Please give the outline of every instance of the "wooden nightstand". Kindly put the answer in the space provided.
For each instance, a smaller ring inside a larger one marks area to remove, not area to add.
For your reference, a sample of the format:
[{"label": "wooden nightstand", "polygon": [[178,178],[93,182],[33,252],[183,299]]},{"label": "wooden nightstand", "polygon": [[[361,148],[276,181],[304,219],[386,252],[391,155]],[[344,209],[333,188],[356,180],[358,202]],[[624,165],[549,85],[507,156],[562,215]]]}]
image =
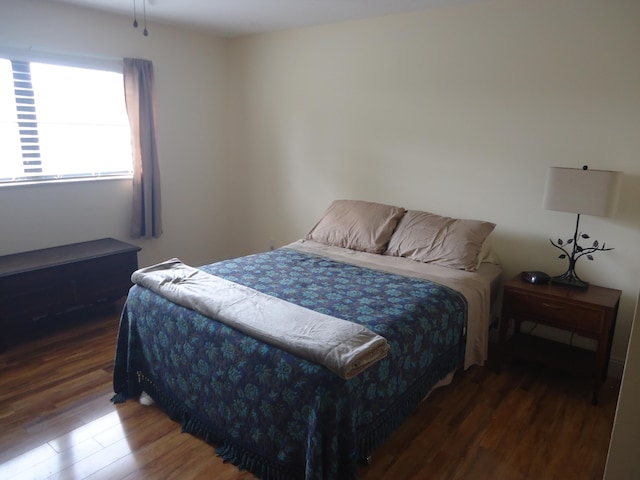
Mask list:
[{"label": "wooden nightstand", "polygon": [[[504,285],[502,316],[500,324],[498,370],[506,355],[537,361],[573,372],[588,370],[594,375],[593,405],[597,404],[600,387],[606,377],[621,291],[592,285],[585,289],[579,289],[551,284],[535,285],[522,281],[519,274]],[[520,328],[523,320],[568,331],[597,341],[597,348],[596,352],[522,333]],[[515,322],[513,335],[508,336],[511,319]]]}]

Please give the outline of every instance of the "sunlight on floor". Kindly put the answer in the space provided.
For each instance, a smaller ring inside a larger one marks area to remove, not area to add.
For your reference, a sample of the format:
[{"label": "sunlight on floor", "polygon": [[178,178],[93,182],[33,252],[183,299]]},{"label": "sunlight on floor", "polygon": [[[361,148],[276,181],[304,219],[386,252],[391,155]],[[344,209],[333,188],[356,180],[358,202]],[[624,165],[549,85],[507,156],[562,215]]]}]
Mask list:
[{"label": "sunlight on floor", "polygon": [[[46,478],[64,470],[64,478],[84,478],[83,461],[113,445],[118,443],[119,454],[123,456],[132,453],[126,442],[121,442],[125,437],[125,433],[120,422],[120,418],[117,411],[112,412],[59,437],[32,449],[0,465],[0,478],[5,480],[30,478],[35,479]],[[95,461],[87,462],[95,465]],[[127,445],[123,450],[123,445]]]}]

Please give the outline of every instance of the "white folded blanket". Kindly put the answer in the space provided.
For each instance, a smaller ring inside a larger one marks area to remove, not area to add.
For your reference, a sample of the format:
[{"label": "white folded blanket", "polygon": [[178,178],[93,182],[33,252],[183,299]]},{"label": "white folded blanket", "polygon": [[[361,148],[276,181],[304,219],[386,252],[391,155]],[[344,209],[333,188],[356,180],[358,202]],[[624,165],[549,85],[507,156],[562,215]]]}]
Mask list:
[{"label": "white folded blanket", "polygon": [[344,379],[352,378],[388,354],[389,346],[385,338],[378,335],[361,325],[317,312],[207,273],[189,266],[174,258],[162,263],[135,271],[132,276],[132,282],[147,288],[177,304],[187,307],[230,326],[252,337],[314,362],[325,366]]}]

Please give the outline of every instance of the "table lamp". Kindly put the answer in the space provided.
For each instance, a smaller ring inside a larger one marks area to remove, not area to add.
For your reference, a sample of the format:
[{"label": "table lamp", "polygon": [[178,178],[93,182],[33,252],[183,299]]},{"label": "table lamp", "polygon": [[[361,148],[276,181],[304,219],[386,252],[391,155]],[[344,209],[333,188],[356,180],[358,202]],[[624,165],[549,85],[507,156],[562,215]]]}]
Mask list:
[{"label": "table lamp", "polygon": [[590,247],[583,247],[578,244],[579,239],[585,240],[590,239],[589,235],[579,232],[580,214],[606,217],[614,213],[616,207],[621,177],[621,172],[597,170],[591,170],[585,165],[582,169],[555,167],[550,167],[547,174],[546,185],[544,197],[544,208],[551,210],[568,212],[577,214],[574,236],[566,241],[559,239],[555,242],[551,240],[552,245],[562,251],[559,258],[568,258],[569,264],[567,271],[561,275],[550,278],[553,283],[579,288],[588,288],[588,283],[579,278],[575,270],[575,266],[578,259],[585,255],[591,261],[595,252],[613,250],[594,240]]}]

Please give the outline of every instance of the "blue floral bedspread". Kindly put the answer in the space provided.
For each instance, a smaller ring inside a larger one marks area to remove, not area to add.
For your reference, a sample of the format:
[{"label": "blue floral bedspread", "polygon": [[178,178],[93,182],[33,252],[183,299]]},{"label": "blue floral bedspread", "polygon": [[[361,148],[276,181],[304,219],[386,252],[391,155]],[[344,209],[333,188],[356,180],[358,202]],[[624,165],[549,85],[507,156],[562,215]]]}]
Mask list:
[{"label": "blue floral bedspread", "polygon": [[467,309],[465,297],[450,288],[429,281],[368,269],[285,248],[199,267],[207,272],[323,313],[365,325],[389,341],[390,355],[354,378],[346,381],[323,367],[249,337],[221,323],[170,302],[146,289],[135,285],[129,293],[120,324],[114,374],[115,403],[137,396],[144,390],[186,431],[198,435],[217,446],[216,452],[235,465],[265,479],[356,479],[358,461],[365,459],[410,415],[433,385],[463,363]]}]

